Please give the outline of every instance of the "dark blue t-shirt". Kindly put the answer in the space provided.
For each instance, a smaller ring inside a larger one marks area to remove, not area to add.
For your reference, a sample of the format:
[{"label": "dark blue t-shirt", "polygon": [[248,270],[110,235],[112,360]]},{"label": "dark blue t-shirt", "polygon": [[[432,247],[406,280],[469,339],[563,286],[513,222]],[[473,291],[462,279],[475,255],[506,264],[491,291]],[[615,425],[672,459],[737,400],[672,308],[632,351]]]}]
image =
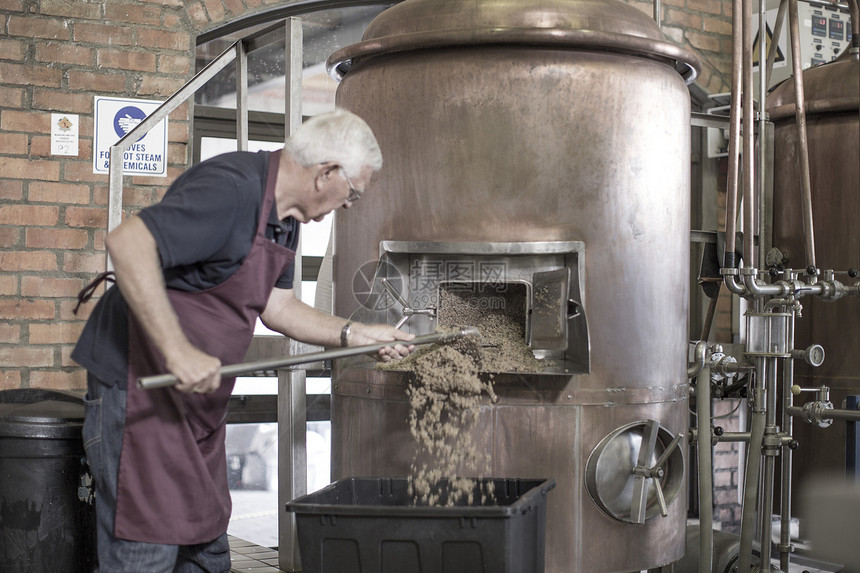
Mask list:
[{"label": "dark blue t-shirt", "polygon": [[[266,186],[270,152],[237,152],[220,155],[191,167],[171,185],[162,201],[141,211],[138,215],[152,234],[156,242],[167,287],[176,290],[193,291],[211,288],[223,282],[237,270],[250,250],[259,220]],[[93,311],[71,356],[76,361],[101,380],[110,384],[119,383],[124,386],[127,374],[128,330],[127,305],[117,287],[108,289]],[[294,250],[298,243],[300,222],[290,218],[280,222],[275,206],[269,214],[266,237]],[[290,265],[276,283],[275,288],[289,289],[293,287],[294,265]]]}]

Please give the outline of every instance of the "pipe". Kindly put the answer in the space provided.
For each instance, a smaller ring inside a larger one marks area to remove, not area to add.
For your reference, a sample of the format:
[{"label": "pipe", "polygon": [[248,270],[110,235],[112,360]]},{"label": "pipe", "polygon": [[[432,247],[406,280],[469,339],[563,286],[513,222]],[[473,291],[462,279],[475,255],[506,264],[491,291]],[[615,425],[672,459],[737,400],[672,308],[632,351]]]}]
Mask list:
[{"label": "pipe", "polygon": [[812,209],[811,182],[808,149],[808,141],[806,125],[806,105],[805,101],[802,69],[798,15],[797,0],[789,0],[789,22],[791,45],[793,75],[795,91],[795,116],[800,148],[799,156],[800,162],[801,204],[807,265],[813,267],[817,266],[815,258],[813,217]]},{"label": "pipe", "polygon": [[[780,495],[780,543],[779,547],[780,559],[780,568],[784,571],[789,571],[789,563],[791,550],[790,539],[792,468],[792,448],[782,447]],[[784,358],[783,363],[783,409],[781,415],[781,426],[785,435],[792,436],[793,428],[793,418],[786,412],[793,404],[793,395],[792,391],[794,371],[793,366],[795,361],[791,358]],[[792,312],[787,324],[787,342],[789,348],[794,348],[795,313]]]},{"label": "pipe", "polygon": [[773,65],[778,51],[778,46],[787,8],[787,0],[781,0],[779,6],[773,32],[773,36],[771,40],[767,58],[766,77],[767,75],[768,85],[772,74]]},{"label": "pipe", "polygon": [[[761,510],[759,515],[761,535],[761,548],[762,562],[760,566],[762,572],[771,571],[770,560],[772,545],[772,526],[773,504],[775,473],[775,458],[776,452],[769,448],[764,454],[763,491],[761,499]],[[767,372],[766,381],[766,405],[765,409],[766,423],[765,433],[770,436],[775,435],[778,431],[776,424],[777,394],[777,383],[776,358],[768,358],[766,368]]]},{"label": "pipe", "polygon": [[713,480],[711,428],[711,411],[710,366],[704,366],[696,380],[697,439],[697,453],[698,457],[700,538],[699,543],[699,573],[710,573],[712,569],[713,555]]},{"label": "pipe", "polygon": [[[825,420],[860,421],[860,411],[856,410],[848,410],[832,408],[826,408],[817,411],[817,417]],[[793,406],[787,409],[789,415],[806,419],[806,413],[802,407]]]},{"label": "pipe", "polygon": [[[725,218],[726,240],[725,253],[723,267],[733,269],[737,268],[736,251],[736,233],[739,165],[740,157],[738,151],[738,144],[741,132],[741,115],[742,51],[743,44],[742,29],[740,18],[732,17],[732,68],[730,114],[727,192]],[[725,274],[723,279],[730,291],[736,294],[743,294],[743,288],[737,284],[736,276]],[[733,14],[737,15],[742,13],[741,0],[733,0]]]},{"label": "pipe", "polygon": [[[758,495],[762,448],[765,424],[765,413],[759,402],[760,398],[754,389],[753,394],[753,410],[751,419],[749,448],[748,448],[742,512],[741,533],[738,573],[751,573],[752,546],[756,528],[755,523]],[[764,368],[763,359],[757,358],[757,372],[762,372]]]},{"label": "pipe", "polygon": [[742,114],[743,137],[742,154],[742,175],[744,200],[744,251],[745,267],[752,268],[756,266],[754,252],[755,216],[756,197],[753,182],[754,159],[755,155],[754,142],[754,127],[753,112],[755,107],[753,88],[752,59],[752,0],[742,0],[743,73]]},{"label": "pipe", "polygon": [[714,438],[715,442],[743,442],[748,443],[751,437],[749,432],[723,432],[723,434]]},{"label": "pipe", "polygon": [[690,365],[688,365],[687,374],[688,379],[695,377],[701,372],[705,365],[706,361],[707,342],[704,340],[698,340],[695,346],[694,359]]}]

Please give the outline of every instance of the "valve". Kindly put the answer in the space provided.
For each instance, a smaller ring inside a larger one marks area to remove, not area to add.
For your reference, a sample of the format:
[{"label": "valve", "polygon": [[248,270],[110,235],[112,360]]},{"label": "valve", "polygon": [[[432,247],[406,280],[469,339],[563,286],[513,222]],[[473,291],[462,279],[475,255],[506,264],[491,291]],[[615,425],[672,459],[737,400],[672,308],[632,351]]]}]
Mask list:
[{"label": "valve", "polygon": [[644,430],[642,441],[639,452],[637,464],[631,472],[634,476],[633,493],[631,509],[631,520],[635,523],[644,523],[647,503],[647,493],[646,480],[652,478],[661,514],[664,517],[668,516],[668,510],[661,483],[664,473],[663,466],[683,438],[682,434],[676,435],[653,466],[648,467],[649,460],[654,457],[659,428],[657,422],[649,419]]}]

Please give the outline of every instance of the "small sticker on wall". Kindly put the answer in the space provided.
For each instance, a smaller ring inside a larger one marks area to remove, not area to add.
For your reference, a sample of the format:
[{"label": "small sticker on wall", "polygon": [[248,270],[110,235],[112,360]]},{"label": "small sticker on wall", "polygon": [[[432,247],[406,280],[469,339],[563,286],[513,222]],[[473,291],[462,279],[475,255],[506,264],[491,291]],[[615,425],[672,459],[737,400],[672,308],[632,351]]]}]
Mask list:
[{"label": "small sticker on wall", "polygon": [[51,154],[61,156],[77,156],[79,153],[79,115],[71,114],[52,113],[51,128]]}]

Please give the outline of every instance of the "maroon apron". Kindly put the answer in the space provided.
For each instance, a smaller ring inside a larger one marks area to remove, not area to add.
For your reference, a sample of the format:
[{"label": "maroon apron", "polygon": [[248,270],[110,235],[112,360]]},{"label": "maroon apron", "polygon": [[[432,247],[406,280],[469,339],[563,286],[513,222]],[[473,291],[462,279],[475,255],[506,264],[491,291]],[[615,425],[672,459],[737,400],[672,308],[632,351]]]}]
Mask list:
[{"label": "maroon apron", "polygon": [[[135,383],[139,377],[166,372],[164,360],[133,315],[129,312],[129,360],[126,419],[119,467],[115,537],[128,540],[176,545],[189,545],[211,541],[226,532],[231,511],[231,502],[227,482],[225,440],[225,418],[235,379],[224,377],[218,390],[211,394],[189,394],[170,388],[140,390]],[[270,154],[265,196],[252,248],[238,270],[224,282],[207,290],[191,292],[168,290],[168,297],[190,342],[203,351],[217,357],[225,364],[241,363],[250,345],[256,321],[264,309],[275,283],[295,257],[295,252],[265,238],[265,229],[272,206],[280,152]]]}]

